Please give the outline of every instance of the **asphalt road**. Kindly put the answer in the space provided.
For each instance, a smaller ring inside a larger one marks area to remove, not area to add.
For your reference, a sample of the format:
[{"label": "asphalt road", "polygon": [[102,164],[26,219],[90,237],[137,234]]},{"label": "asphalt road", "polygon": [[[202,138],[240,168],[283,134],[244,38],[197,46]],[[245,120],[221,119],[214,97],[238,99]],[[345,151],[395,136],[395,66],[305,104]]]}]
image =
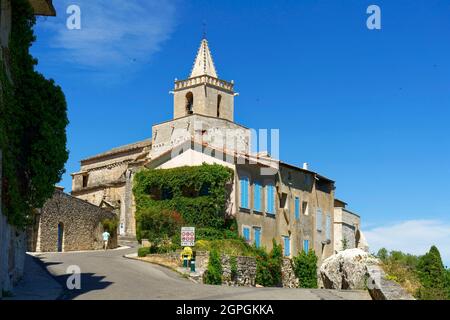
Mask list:
[{"label": "asphalt road", "polygon": [[67,288],[67,280],[69,276],[67,269],[71,266],[79,266],[81,273],[81,289],[65,289],[60,299],[195,299],[245,299],[249,300],[304,299],[312,300],[371,299],[367,292],[359,291],[346,291],[315,289],[292,289],[214,286],[194,283],[175,272],[160,266],[145,262],[124,258],[125,254],[136,252],[136,248],[118,250],[63,253],[45,253],[37,255],[43,265],[60,284],[63,288]]}]

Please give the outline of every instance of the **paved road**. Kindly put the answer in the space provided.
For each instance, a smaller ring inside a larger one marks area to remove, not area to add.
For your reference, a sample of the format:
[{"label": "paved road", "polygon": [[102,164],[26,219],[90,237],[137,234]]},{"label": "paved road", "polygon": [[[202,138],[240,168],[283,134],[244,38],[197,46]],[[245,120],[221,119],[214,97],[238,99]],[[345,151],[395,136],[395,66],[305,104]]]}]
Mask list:
[{"label": "paved road", "polygon": [[81,290],[66,290],[61,298],[66,299],[197,299],[307,299],[317,300],[322,299],[371,299],[367,292],[355,291],[268,288],[231,287],[197,284],[168,269],[150,263],[124,258],[125,254],[136,252],[136,249],[122,249],[124,250],[98,251],[71,253],[47,253],[38,255],[40,260],[61,285],[65,288],[68,275],[66,271],[69,266],[76,265],[81,268]]}]

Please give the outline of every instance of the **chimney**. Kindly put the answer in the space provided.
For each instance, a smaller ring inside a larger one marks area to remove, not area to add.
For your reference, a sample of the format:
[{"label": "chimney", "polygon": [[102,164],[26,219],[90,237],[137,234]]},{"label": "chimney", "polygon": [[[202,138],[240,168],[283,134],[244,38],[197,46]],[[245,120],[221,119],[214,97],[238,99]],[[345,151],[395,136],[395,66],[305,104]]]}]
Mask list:
[{"label": "chimney", "polygon": [[308,170],[308,163],[304,162],[303,164],[303,168],[304,170]]}]

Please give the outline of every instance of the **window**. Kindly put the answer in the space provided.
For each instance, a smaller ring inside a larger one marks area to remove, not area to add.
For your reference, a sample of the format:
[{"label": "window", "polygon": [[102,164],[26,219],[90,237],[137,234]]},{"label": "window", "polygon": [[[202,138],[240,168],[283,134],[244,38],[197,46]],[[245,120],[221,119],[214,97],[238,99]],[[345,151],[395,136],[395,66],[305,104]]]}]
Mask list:
[{"label": "window", "polygon": [[86,188],[88,185],[88,180],[89,176],[86,174],[82,176],[82,184],[83,188]]},{"label": "window", "polygon": [[270,184],[266,185],[266,212],[270,214],[275,214],[275,190],[274,185]]},{"label": "window", "polygon": [[331,215],[328,213],[327,212],[326,219],[326,240],[331,240]]},{"label": "window", "polygon": [[249,178],[247,177],[241,177],[240,182],[240,207],[248,209],[249,207],[249,194],[248,190],[249,188]]},{"label": "window", "polygon": [[299,220],[300,218],[300,201],[299,197],[295,197],[295,203],[294,207],[295,205],[294,211],[296,220]]},{"label": "window", "polygon": [[309,213],[309,209],[308,202],[304,201],[302,203],[302,211],[303,215],[308,215]]},{"label": "window", "polygon": [[254,227],[254,239],[255,247],[258,248],[261,246],[261,228],[257,227]]},{"label": "window", "polygon": [[250,241],[250,229],[249,227],[245,227],[244,225],[243,230],[243,236],[245,240],[245,241],[249,243]]},{"label": "window", "polygon": [[220,117],[220,113],[221,103],[222,96],[220,95],[218,95],[217,102],[217,117]]},{"label": "window", "polygon": [[310,251],[309,250],[309,240],[304,240],[303,243],[303,250],[306,252]]},{"label": "window", "polygon": [[289,257],[291,255],[290,252],[290,238],[287,236],[283,236],[284,252],[284,256]]},{"label": "window", "polygon": [[188,92],[186,95],[186,114],[189,115],[189,114],[193,114],[193,96],[192,92]]},{"label": "window", "polygon": [[261,184],[259,182],[255,181],[254,184],[254,199],[253,197],[254,203],[254,210],[257,211],[261,212],[262,210],[262,188]]},{"label": "window", "polygon": [[320,208],[318,208],[316,212],[316,227],[317,231],[322,231],[322,212]]}]

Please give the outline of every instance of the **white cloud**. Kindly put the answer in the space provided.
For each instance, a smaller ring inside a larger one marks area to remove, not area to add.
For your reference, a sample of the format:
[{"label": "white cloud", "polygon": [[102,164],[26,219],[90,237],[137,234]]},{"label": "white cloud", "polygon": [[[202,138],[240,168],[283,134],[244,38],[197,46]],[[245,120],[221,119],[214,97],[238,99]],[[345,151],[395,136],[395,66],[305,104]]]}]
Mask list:
[{"label": "white cloud", "polygon": [[[81,69],[109,72],[115,69],[125,69],[136,64],[148,62],[152,55],[160,49],[163,42],[169,38],[174,29],[176,20],[175,16],[176,10],[174,1],[144,0],[77,0],[65,0],[55,2],[58,16],[54,18],[49,18],[38,23],[37,27],[45,31],[50,36],[47,41],[52,53],[52,58],[58,61],[68,63]],[[81,30],[69,30],[66,26],[66,21],[69,16],[66,12],[67,7],[72,4],[77,4],[81,10]]]},{"label": "white cloud", "polygon": [[377,252],[380,248],[384,247],[389,250],[398,250],[417,255],[421,255],[427,252],[432,245],[436,245],[440,252],[445,265],[450,266],[450,223],[437,220],[407,220],[395,224],[373,228],[365,231],[363,231],[372,252]]}]

